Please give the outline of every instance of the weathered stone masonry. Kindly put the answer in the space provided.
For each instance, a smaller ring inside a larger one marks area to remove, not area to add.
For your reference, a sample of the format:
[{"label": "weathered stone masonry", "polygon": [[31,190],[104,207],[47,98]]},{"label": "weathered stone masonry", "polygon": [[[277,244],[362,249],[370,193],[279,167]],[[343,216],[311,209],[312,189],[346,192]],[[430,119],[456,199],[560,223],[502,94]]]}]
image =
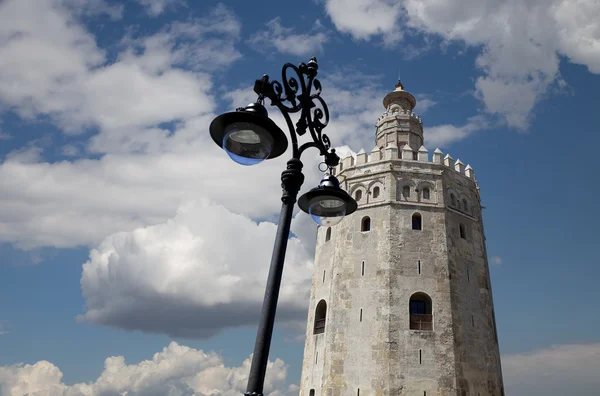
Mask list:
[{"label": "weathered stone masonry", "polygon": [[[331,229],[319,227],[306,337],[300,396],[306,396],[385,396],[407,395],[414,396],[504,396],[490,280],[478,189],[473,169],[436,148],[431,159],[423,144],[422,119],[412,112],[417,101],[399,82],[394,90],[384,98],[385,113],[377,121],[376,146],[369,155],[362,150],[356,156],[343,159],[334,171],[344,187],[359,203],[358,210]],[[326,304],[324,330],[320,319],[315,330],[316,306],[322,299]]]}]

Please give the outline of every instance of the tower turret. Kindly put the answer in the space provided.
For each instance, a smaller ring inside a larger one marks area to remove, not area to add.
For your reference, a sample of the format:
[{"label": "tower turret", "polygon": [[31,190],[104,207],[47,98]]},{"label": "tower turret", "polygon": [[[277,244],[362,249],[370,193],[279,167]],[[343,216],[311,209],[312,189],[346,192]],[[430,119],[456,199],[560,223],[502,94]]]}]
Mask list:
[{"label": "tower turret", "polygon": [[423,133],[422,120],[417,114],[412,111],[416,105],[416,100],[413,95],[404,90],[404,86],[399,79],[395,87],[395,90],[387,94],[383,101],[385,112],[378,118],[376,126],[376,142],[378,147],[385,148],[388,143],[394,142],[401,152],[405,145],[408,145],[415,154],[423,144]]},{"label": "tower turret", "polygon": [[411,112],[417,102],[399,81],[395,90],[384,97],[385,114],[377,121],[376,147],[368,154],[362,150],[356,157],[345,158],[334,170],[345,188],[358,202],[358,209],[333,228],[318,228],[314,272],[308,317],[300,396],[504,396],[499,350],[478,187],[473,169],[436,148],[431,157],[423,144],[422,120]]}]

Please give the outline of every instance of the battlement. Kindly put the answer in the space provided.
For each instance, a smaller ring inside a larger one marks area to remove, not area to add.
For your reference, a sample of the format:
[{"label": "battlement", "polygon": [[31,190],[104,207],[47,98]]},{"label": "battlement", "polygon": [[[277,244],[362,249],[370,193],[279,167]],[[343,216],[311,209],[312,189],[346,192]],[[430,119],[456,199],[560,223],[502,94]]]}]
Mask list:
[{"label": "battlement", "polygon": [[428,151],[423,145],[416,153],[406,144],[400,151],[394,143],[390,143],[382,150],[376,147],[368,154],[362,149],[357,153],[355,157],[351,155],[342,159],[338,165],[334,169],[334,174],[338,175],[346,171],[369,164],[373,164],[388,161],[405,161],[408,163],[427,163],[437,165],[451,170],[470,179],[475,181],[475,174],[473,168],[469,165],[465,166],[460,159],[454,160],[450,154],[445,154],[438,148],[435,149],[430,161]]},{"label": "battlement", "polygon": [[420,116],[410,110],[406,109],[402,109],[398,107],[393,107],[388,111],[384,112],[377,120],[377,127],[380,123],[380,122],[389,118],[407,118],[416,120],[422,126],[422,120]]}]

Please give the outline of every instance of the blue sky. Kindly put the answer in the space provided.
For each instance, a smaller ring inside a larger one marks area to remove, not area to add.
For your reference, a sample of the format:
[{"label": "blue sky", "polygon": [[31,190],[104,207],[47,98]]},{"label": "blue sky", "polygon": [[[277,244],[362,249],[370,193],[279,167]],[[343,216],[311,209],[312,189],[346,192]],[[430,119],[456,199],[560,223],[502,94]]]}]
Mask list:
[{"label": "blue sky", "polygon": [[[278,80],[283,62],[300,63],[316,55],[324,94],[333,118],[327,130],[334,146],[349,154],[374,147],[374,124],[383,111],[382,100],[400,77],[406,89],[417,97],[428,151],[438,148],[474,168],[480,188],[507,395],[594,395],[600,384],[600,317],[597,313],[599,262],[594,246],[600,212],[593,199],[600,194],[598,183],[600,60],[600,6],[592,0],[536,0],[521,4],[502,0],[403,0],[323,0],[311,2],[229,2],[170,0],[8,0],[0,3],[0,380],[0,396],[34,395],[230,395],[243,393],[279,210],[279,175],[289,155],[248,168],[238,167],[208,137],[208,124],[218,114],[253,101],[252,83],[265,73]],[[298,394],[314,245],[314,224],[301,212],[294,218],[282,289],[266,390],[274,396]],[[319,182],[316,154],[305,156],[305,191]]]}]

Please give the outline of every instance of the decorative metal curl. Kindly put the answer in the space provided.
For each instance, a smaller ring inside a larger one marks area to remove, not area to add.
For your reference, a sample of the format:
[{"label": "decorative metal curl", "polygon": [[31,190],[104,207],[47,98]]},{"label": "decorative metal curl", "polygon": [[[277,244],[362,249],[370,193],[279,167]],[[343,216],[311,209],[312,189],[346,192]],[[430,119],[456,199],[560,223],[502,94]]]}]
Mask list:
[{"label": "decorative metal curl", "polygon": [[[299,159],[303,151],[310,147],[316,147],[326,159],[326,163],[330,166],[336,166],[340,158],[335,154],[335,150],[330,150],[331,145],[329,137],[321,132],[329,123],[329,111],[326,103],[320,95],[322,90],[321,82],[316,77],[318,73],[317,59],[313,56],[308,63],[301,63],[297,66],[287,62],[282,69],[282,82],[270,80],[268,75],[264,75],[261,79],[255,81],[254,90],[260,97],[270,98],[272,106],[279,108],[287,123],[292,143],[293,157]],[[313,140],[298,146],[298,136],[303,136],[308,130]],[[294,125],[289,114],[300,112],[299,120]]]}]

